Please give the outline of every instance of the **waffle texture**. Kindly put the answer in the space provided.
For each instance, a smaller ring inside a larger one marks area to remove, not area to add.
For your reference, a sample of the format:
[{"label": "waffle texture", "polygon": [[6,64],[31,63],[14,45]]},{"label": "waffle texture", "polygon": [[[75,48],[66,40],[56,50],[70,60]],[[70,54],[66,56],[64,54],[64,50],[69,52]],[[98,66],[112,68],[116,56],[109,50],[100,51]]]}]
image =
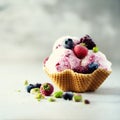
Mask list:
[{"label": "waffle texture", "polygon": [[85,74],[77,73],[69,69],[64,70],[64,71],[51,74],[47,69],[46,67],[43,68],[44,70],[50,78],[61,90],[65,91],[80,92],[94,91],[104,82],[106,78],[110,75],[111,71],[103,70],[105,69],[100,69],[100,68],[94,71],[93,73],[89,74]]}]

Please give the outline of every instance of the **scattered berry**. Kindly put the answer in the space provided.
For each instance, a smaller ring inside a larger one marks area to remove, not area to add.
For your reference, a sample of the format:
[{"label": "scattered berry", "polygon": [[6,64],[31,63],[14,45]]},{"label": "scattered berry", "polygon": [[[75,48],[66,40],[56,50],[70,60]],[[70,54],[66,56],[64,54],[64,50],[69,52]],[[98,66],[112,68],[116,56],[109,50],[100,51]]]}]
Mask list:
[{"label": "scattered berry", "polygon": [[41,85],[40,90],[41,93],[46,96],[49,96],[53,93],[54,89],[53,85],[49,83],[45,83]]},{"label": "scattered berry", "polygon": [[86,99],[84,101],[85,104],[90,104],[90,101]]},{"label": "scattered berry", "polygon": [[95,53],[99,51],[99,48],[97,47],[93,47],[93,52],[95,52]]},{"label": "scattered berry", "polygon": [[76,45],[74,48],[74,52],[77,57],[81,59],[85,57],[88,53],[88,49],[84,46],[80,45]]},{"label": "scattered berry", "polygon": [[55,98],[62,98],[63,94],[63,92],[62,91],[58,91],[53,94]]},{"label": "scattered berry", "polygon": [[29,84],[26,88],[28,93],[30,93],[31,89],[35,88],[34,87],[34,85],[33,84]]},{"label": "scattered berry", "polygon": [[85,36],[80,39],[80,43],[85,43],[85,46],[89,49],[94,49],[92,48],[96,46],[96,45],[93,41],[91,37],[88,35]]},{"label": "scattered berry", "polygon": [[64,47],[68,49],[72,49],[74,47],[74,43],[72,39],[70,38],[69,38],[65,40],[63,46],[64,44]]},{"label": "scattered berry", "polygon": [[55,98],[51,97],[47,99],[49,100],[47,101],[51,102],[55,102],[57,100]]},{"label": "scattered berry", "polygon": [[93,62],[89,64],[88,67],[89,73],[91,73],[98,68],[99,65],[97,63]]},{"label": "scattered berry", "polygon": [[69,92],[65,92],[63,95],[63,99],[68,100],[72,100],[73,96],[73,93]]},{"label": "scattered berry", "polygon": [[37,83],[33,86],[36,88],[40,88],[41,86],[41,84],[39,83]]},{"label": "scattered berry", "polygon": [[73,100],[76,102],[81,102],[82,100],[82,96],[78,94],[76,94],[73,96]]}]

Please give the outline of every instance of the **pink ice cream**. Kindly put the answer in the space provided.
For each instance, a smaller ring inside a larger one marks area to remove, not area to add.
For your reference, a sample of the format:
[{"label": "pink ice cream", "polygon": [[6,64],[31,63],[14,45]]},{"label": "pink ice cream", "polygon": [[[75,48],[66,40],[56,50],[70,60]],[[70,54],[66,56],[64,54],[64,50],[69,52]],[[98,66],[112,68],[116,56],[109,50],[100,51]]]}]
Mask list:
[{"label": "pink ice cream", "polygon": [[[73,51],[74,46],[77,46],[75,45],[80,44],[80,39],[75,37],[65,36],[67,37],[63,37],[57,40],[53,46],[53,50],[50,56],[49,55],[49,59],[45,62],[44,66],[47,67],[47,68],[51,73],[60,72],[66,69],[71,69],[76,72],[85,73],[89,73],[89,71],[88,66],[92,63],[94,63],[98,65],[98,68],[102,68],[107,70],[111,70],[111,62],[108,61],[105,55],[101,52],[100,51],[96,52],[94,52],[90,47],[92,46],[88,46],[88,52],[86,56],[82,59],[78,58],[74,52],[74,49]],[[68,48],[66,49],[64,45],[65,40],[69,38],[72,39],[73,42],[73,48],[71,48],[70,49]],[[95,44],[91,44],[91,41],[90,43],[88,40],[91,38],[88,38],[87,42],[92,45],[96,45]],[[87,39],[88,35],[87,38],[85,35],[84,39]],[[82,40],[83,42],[83,38],[81,38]]]},{"label": "pink ice cream", "polygon": [[82,60],[81,65],[82,66],[86,66],[91,63],[94,62],[99,64],[99,68],[102,68],[107,70],[111,70],[111,62],[108,61],[106,57],[103,53],[99,51],[96,53],[91,50],[89,50],[88,55]]},{"label": "pink ice cream", "polygon": [[51,55],[50,55],[48,60],[47,60],[45,65],[50,71],[51,72],[55,72],[59,71],[58,72],[62,71],[66,69],[72,69],[76,68],[80,66],[80,62],[81,60],[76,57],[72,50],[68,49],[60,48],[61,49],[57,49],[53,51]]}]

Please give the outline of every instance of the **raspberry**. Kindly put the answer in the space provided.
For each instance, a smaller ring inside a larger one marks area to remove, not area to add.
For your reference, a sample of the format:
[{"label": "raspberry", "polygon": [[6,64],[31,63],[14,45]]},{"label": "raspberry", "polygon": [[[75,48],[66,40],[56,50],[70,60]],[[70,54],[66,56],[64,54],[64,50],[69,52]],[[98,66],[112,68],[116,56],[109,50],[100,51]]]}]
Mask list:
[{"label": "raspberry", "polygon": [[88,35],[85,36],[80,39],[80,43],[85,43],[86,47],[89,49],[94,49],[92,48],[96,46],[96,45],[93,41],[91,37]]},{"label": "raspberry", "polygon": [[88,49],[84,46],[80,45],[76,45],[74,48],[74,52],[77,57],[81,59],[82,59],[87,55],[88,51]]}]

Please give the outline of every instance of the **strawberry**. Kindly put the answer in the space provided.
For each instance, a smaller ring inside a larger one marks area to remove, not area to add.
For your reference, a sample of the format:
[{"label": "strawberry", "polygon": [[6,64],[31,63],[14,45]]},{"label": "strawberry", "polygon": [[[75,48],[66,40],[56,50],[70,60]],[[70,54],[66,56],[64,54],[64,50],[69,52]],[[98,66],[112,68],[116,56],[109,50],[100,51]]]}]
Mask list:
[{"label": "strawberry", "polygon": [[76,45],[74,48],[74,52],[77,57],[81,59],[85,57],[87,55],[88,51],[88,50],[85,46],[78,44],[80,45]]},{"label": "strawberry", "polygon": [[41,93],[46,96],[49,96],[53,93],[54,89],[53,85],[49,83],[45,83],[41,85],[40,90]]}]

